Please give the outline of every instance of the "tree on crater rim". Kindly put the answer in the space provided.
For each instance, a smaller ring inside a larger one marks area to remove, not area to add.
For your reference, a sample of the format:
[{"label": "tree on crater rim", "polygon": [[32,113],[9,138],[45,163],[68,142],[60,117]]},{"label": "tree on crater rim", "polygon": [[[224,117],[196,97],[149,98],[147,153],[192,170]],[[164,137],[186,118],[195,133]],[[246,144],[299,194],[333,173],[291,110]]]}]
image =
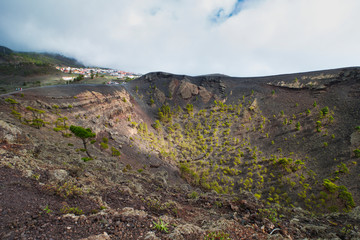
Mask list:
[{"label": "tree on crater rim", "polygon": [[96,136],[96,133],[93,133],[91,129],[90,128],[86,128],[86,129],[80,126],[76,126],[72,125],[70,127],[70,131],[74,133],[75,135],[81,139],[82,139],[85,151],[90,159],[91,158],[92,158],[88,151],[86,144],[87,143],[87,139],[92,138]]}]

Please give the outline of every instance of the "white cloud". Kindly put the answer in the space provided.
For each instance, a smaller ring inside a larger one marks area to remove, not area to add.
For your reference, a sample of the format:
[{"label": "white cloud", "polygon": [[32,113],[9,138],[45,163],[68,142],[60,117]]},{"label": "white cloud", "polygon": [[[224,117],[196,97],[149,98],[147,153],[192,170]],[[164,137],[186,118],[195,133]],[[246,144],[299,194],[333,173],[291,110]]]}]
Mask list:
[{"label": "white cloud", "polygon": [[[275,74],[359,65],[360,35],[357,25],[360,20],[360,2],[356,0],[296,0],[244,0],[241,4],[241,11],[227,19],[234,9],[237,0],[137,0],[127,1],[105,0],[101,1],[89,0],[70,1],[36,0],[31,1],[13,0],[0,2],[0,43],[16,49],[60,52],[77,58],[87,64],[106,66],[142,73],[159,70],[193,75],[217,72],[237,76],[249,76]],[[214,17],[221,10],[222,21],[214,22]]]}]

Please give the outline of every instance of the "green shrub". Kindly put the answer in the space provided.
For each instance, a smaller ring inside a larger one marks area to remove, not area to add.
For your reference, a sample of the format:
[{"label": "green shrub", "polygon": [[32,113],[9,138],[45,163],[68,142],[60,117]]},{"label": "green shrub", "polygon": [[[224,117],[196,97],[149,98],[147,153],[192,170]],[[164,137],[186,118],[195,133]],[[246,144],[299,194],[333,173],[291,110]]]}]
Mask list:
[{"label": "green shrub", "polygon": [[56,185],[48,184],[43,187],[47,190],[54,192],[55,194],[64,198],[74,198],[83,194],[83,190],[75,185],[73,182],[66,182],[61,185]]},{"label": "green shrub", "polygon": [[15,100],[11,98],[7,98],[6,100],[5,98],[5,102],[10,103],[8,104],[12,104],[11,105],[14,110],[16,105],[17,104],[19,103]]},{"label": "green shrub", "polygon": [[337,206],[331,206],[327,208],[330,210],[328,211],[333,212],[338,212],[339,210]]},{"label": "green shrub", "polygon": [[171,109],[169,105],[162,105],[161,108],[158,109],[158,117],[161,122],[170,123],[172,121],[173,111],[172,113]]},{"label": "green shrub", "polygon": [[123,169],[122,171],[125,172],[127,172],[131,170],[132,169],[131,165],[127,164]]},{"label": "green shrub", "polygon": [[284,167],[288,166],[292,161],[292,159],[290,158],[286,159],[288,158],[279,158],[277,162],[278,164],[283,166]]},{"label": "green shrub", "polygon": [[161,232],[165,232],[168,233],[168,224],[165,224],[162,219],[159,219],[159,222],[157,222],[153,221],[154,226],[153,228]]},{"label": "green shrub", "polygon": [[100,144],[101,148],[106,149],[110,148],[109,147],[107,143],[101,142]]},{"label": "green shrub", "polygon": [[224,205],[223,204],[221,201],[216,201],[214,202],[217,207],[220,208]]},{"label": "green shrub", "polygon": [[283,218],[284,216],[278,213],[278,210],[274,208],[263,208],[258,210],[260,215],[261,216],[270,220],[271,222],[276,223],[280,220],[279,219]]},{"label": "green shrub", "polygon": [[34,119],[30,120],[31,124],[30,125],[35,127],[39,129],[44,126],[48,122],[46,122],[40,118],[45,112],[44,110],[36,109],[30,106],[27,106],[26,109],[32,112],[33,118]]},{"label": "green shrub", "polygon": [[342,163],[339,164],[341,165],[337,165],[338,170],[334,173],[336,174],[341,173],[349,173],[349,169],[347,168],[346,164]]},{"label": "green shrub", "polygon": [[179,168],[180,168],[180,172],[183,173],[190,173],[190,169],[188,164],[184,163],[180,163]]},{"label": "green shrub", "polygon": [[256,194],[258,193],[254,194],[255,198],[256,197],[259,201],[261,197],[261,194]]},{"label": "green shrub", "polygon": [[332,182],[328,179],[324,179],[323,181],[323,185],[330,193],[334,193],[336,190],[337,192],[338,186]]},{"label": "green shrub", "polygon": [[69,138],[73,136],[72,135],[71,133],[63,133],[63,135],[62,133],[63,137]]},{"label": "green shrub", "polygon": [[345,186],[340,186],[338,187],[339,191],[339,198],[345,201],[345,205],[348,210],[354,207],[355,207],[355,202],[354,202],[352,194],[349,192]]},{"label": "green shrub", "polygon": [[190,194],[188,194],[188,197],[193,199],[197,199],[198,197],[198,193],[195,191],[194,191]]},{"label": "green shrub", "polygon": [[119,152],[116,148],[112,147],[111,149],[112,151],[112,155],[115,156],[120,156],[121,155],[120,150]]},{"label": "green shrub", "polygon": [[50,209],[49,209],[48,205],[46,205],[43,210],[45,213],[49,214],[53,211]]},{"label": "green shrub", "polygon": [[191,115],[193,112],[193,105],[191,104],[187,104],[186,107],[186,109],[189,115]]},{"label": "green shrub", "polygon": [[316,125],[317,127],[321,127],[322,126],[322,122],[320,121],[316,121]]},{"label": "green shrub", "polygon": [[204,240],[231,240],[231,238],[229,238],[229,234],[225,233],[221,231],[219,232],[210,232],[205,236]]},{"label": "green shrub", "polygon": [[88,157],[82,157],[81,159],[85,162],[87,162],[93,160],[92,158]]},{"label": "green shrub", "polygon": [[14,117],[20,120],[21,120],[22,116],[20,113],[13,109],[11,113],[13,116],[14,114]]},{"label": "green shrub", "polygon": [[160,130],[161,126],[161,124],[159,120],[155,120],[155,123],[152,125],[154,129],[159,130]]},{"label": "green shrub", "polygon": [[316,121],[316,126],[317,132],[321,132],[322,122],[320,121]]},{"label": "green shrub", "polygon": [[61,130],[61,128],[60,128],[57,127],[52,129],[56,132],[62,131]]},{"label": "green shrub", "polygon": [[322,116],[324,116],[328,114],[329,112],[329,108],[327,106],[323,108],[322,107],[321,111],[320,111]]},{"label": "green shrub", "polygon": [[353,151],[355,155],[355,157],[360,158],[360,149],[357,149],[353,150]]},{"label": "green shrub", "polygon": [[83,214],[83,211],[77,207],[73,207],[65,206],[60,210],[63,214],[67,214],[71,213],[76,215],[79,216]]}]

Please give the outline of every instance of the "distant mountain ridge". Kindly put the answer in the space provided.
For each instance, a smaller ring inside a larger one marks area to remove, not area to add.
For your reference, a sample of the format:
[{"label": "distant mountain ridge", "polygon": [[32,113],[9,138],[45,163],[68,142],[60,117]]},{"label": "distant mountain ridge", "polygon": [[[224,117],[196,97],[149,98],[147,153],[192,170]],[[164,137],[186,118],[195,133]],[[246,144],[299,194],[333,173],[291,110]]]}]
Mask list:
[{"label": "distant mountain ridge", "polygon": [[10,49],[6,47],[2,46],[0,46],[0,55],[4,55],[11,54],[13,51]]},{"label": "distant mountain ridge", "polygon": [[60,54],[52,53],[21,52],[14,51],[4,46],[0,46],[0,75],[17,75],[24,76],[43,75],[50,74],[56,71],[55,66],[85,67],[84,65],[75,59],[64,56]]}]

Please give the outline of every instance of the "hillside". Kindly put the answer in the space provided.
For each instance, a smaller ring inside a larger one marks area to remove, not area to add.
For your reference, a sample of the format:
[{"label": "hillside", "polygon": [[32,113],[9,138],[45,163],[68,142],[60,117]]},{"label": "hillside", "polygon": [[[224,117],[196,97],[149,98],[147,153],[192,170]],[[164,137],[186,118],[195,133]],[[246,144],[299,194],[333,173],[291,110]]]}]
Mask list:
[{"label": "hillside", "polygon": [[[85,67],[75,59],[71,58],[58,54],[46,53],[24,52],[17,52],[5,47],[0,46],[0,59],[1,69],[0,73],[6,75],[18,75],[29,76],[33,74],[43,74],[45,73],[55,66],[74,67]],[[22,67],[27,68],[19,71]]]},{"label": "hillside", "polygon": [[[253,78],[239,78],[222,75],[186,76],[160,72],[150,73],[122,85],[70,85],[36,88],[13,94],[2,95],[0,101],[0,173],[0,222],[0,238],[5,239],[23,238],[30,239],[80,239],[98,235],[99,239],[340,239],[359,239],[360,215],[359,157],[360,147],[360,68],[348,68],[305,73]],[[89,128],[82,136],[74,126]]]},{"label": "hillside", "polygon": [[16,88],[23,87],[21,88],[36,87],[49,84],[51,82],[60,82],[61,77],[63,74],[55,68],[58,66],[83,67],[83,65],[74,59],[63,56],[59,54],[24,52],[17,52],[5,47],[0,46],[0,93],[4,93],[14,91]]}]

